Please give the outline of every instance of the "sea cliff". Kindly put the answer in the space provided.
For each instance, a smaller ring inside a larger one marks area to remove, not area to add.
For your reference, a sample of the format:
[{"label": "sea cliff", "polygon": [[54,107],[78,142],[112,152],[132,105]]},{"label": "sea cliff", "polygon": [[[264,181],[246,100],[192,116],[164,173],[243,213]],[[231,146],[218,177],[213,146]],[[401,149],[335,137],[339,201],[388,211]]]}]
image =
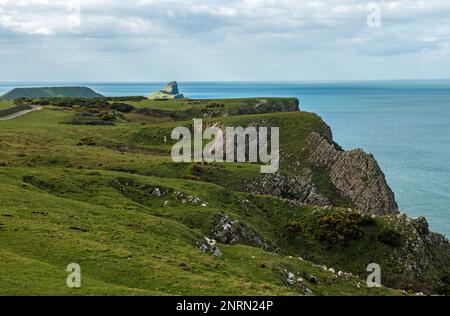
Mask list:
[{"label": "sea cliff", "polygon": [[[374,157],[360,149],[345,151],[333,140],[331,128],[316,114],[301,111],[296,98],[266,98],[211,100],[151,100],[144,98],[123,97],[95,99],[24,99],[24,104],[44,108],[17,119],[0,122],[0,249],[2,256],[0,267],[8,277],[1,282],[0,293],[10,293],[63,294],[236,295],[404,295],[450,293],[450,247],[447,238],[430,231],[424,217],[413,219],[400,213],[394,195]],[[280,168],[276,174],[260,174],[260,163],[175,163],[169,155],[176,140],[170,139],[174,127],[186,127],[192,131],[194,118],[203,118],[203,127],[207,126],[280,127]],[[64,286],[65,265],[75,261],[82,263],[86,285],[75,293]],[[367,265],[377,263],[382,271],[382,288],[371,288],[366,285]]]}]

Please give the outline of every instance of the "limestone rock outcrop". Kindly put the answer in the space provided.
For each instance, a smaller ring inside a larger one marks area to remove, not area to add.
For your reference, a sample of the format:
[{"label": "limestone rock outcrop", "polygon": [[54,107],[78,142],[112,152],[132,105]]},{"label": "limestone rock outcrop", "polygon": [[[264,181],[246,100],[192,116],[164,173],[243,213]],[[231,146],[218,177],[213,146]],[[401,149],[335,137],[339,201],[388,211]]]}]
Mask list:
[{"label": "limestone rock outcrop", "polygon": [[[290,162],[288,164],[294,167],[283,165],[283,157],[287,157],[281,148],[281,170],[275,174],[262,175],[256,179],[247,180],[243,186],[245,190],[257,194],[268,194],[297,201],[306,204],[322,206],[344,206],[335,203],[329,195],[334,195],[334,200],[338,199],[340,203],[348,201],[349,206],[367,214],[376,215],[386,215],[399,213],[394,194],[387,183],[384,175],[373,155],[367,154],[360,149],[348,151],[343,150],[333,143],[331,134],[322,135],[313,131],[307,138],[303,148],[298,148],[296,152],[290,154],[288,158],[297,157],[298,161],[294,163]],[[327,188],[323,191],[320,181],[324,182],[324,178],[327,183]],[[295,164],[302,166],[295,169]],[[308,162],[305,167],[305,159]]]},{"label": "limestone rock outcrop", "polygon": [[163,90],[159,90],[154,92],[153,94],[149,96],[149,99],[161,100],[172,99],[180,99],[184,98],[184,95],[179,93],[178,85],[176,81],[171,81],[173,82],[169,82]]},{"label": "limestone rock outcrop", "polygon": [[307,146],[304,150],[308,151],[308,159],[314,166],[327,172],[331,181],[338,191],[343,196],[350,199],[359,210],[376,215],[393,214],[398,213],[398,207],[393,193],[387,183],[384,175],[372,154],[366,154],[363,150],[359,149],[348,151],[343,151],[338,149],[323,137],[316,133],[311,133],[307,140]]},{"label": "limestone rock outcrop", "polygon": [[225,244],[229,244],[233,245],[238,244],[244,244],[253,246],[261,249],[275,251],[277,250],[277,247],[273,245],[262,240],[262,238],[251,228],[247,225],[236,220],[230,219],[228,215],[224,215],[219,217],[215,222],[212,230],[212,234],[213,238],[219,242]]}]

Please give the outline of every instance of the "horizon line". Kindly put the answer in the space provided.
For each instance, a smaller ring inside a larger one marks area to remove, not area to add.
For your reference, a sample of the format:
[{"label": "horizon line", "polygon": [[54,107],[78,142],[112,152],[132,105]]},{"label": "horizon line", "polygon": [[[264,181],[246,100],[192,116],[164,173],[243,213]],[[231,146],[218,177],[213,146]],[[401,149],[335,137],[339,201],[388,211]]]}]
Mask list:
[{"label": "horizon line", "polygon": [[82,83],[91,84],[141,84],[167,83],[171,81],[175,81],[178,83],[342,83],[365,82],[403,82],[410,81],[408,82],[421,81],[450,81],[450,77],[448,78],[438,78],[416,79],[359,79],[337,80],[320,80],[322,79],[314,80],[208,80],[177,80],[141,81],[105,81],[101,80],[97,81],[85,81],[81,80],[73,81],[33,81],[0,81],[0,84],[45,84],[49,83],[70,84]]}]

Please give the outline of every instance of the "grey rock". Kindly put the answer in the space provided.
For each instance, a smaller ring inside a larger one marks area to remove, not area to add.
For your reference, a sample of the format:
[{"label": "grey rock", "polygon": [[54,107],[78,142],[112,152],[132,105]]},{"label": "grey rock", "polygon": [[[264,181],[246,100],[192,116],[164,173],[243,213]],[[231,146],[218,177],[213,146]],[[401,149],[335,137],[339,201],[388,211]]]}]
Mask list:
[{"label": "grey rock", "polygon": [[[266,194],[297,201],[301,203],[326,207],[333,205],[324,193],[320,191],[315,182],[316,171],[312,169],[323,170],[329,177],[331,182],[341,196],[348,199],[354,204],[355,208],[367,214],[375,215],[394,214],[398,213],[398,207],[396,203],[394,194],[386,182],[385,177],[373,156],[359,149],[350,151],[342,151],[332,140],[331,130],[328,128],[320,134],[313,131],[306,140],[304,148],[299,148],[297,153],[291,153],[281,152],[281,170],[274,174],[266,174],[254,179],[245,181],[243,185],[244,190],[257,194]],[[292,164],[291,159],[296,156],[302,157],[311,164],[306,166],[298,161]],[[283,164],[285,159],[290,161],[288,165]]]},{"label": "grey rock", "polygon": [[425,236],[429,234],[430,233],[429,226],[425,218],[426,217],[418,217],[417,219],[413,220],[413,224],[416,229],[417,233],[422,236]]},{"label": "grey rock", "polygon": [[271,244],[263,241],[261,237],[249,226],[236,220],[230,219],[228,215],[218,216],[215,221],[213,225],[212,233],[212,237],[221,243],[234,245],[237,244],[244,244],[260,248],[266,250],[277,250],[277,248]]},{"label": "grey rock", "polygon": [[217,257],[221,257],[222,256],[222,252],[218,249],[220,248],[215,247],[214,252],[213,250],[213,255]]},{"label": "grey rock", "polygon": [[320,193],[313,181],[313,173],[311,169],[305,168],[297,175],[286,174],[282,172],[278,172],[274,174],[266,174],[255,180],[245,182],[243,187],[247,190],[255,194],[273,195],[283,198],[293,199],[299,202],[306,204],[322,206],[331,206],[331,204],[325,196]]},{"label": "grey rock", "polygon": [[397,214],[399,211],[394,195],[387,183],[384,175],[373,156],[364,152],[360,149],[349,151],[343,151],[339,149],[332,143],[324,137],[316,133],[311,133],[307,140],[307,148],[309,161],[318,168],[325,170],[329,173],[330,179],[333,184],[340,193],[351,200],[359,210],[369,214],[381,215],[388,214]]},{"label": "grey rock", "polygon": [[149,99],[161,100],[172,99],[180,99],[184,98],[184,95],[180,93],[179,92],[178,86],[176,81],[171,81],[173,82],[169,82],[163,90],[159,90],[154,92],[153,94],[149,96]]},{"label": "grey rock", "polygon": [[154,196],[161,197],[162,195],[162,193],[160,189],[159,188],[155,188],[152,193]]},{"label": "grey rock", "polygon": [[450,243],[444,236],[436,233],[430,232],[426,220],[422,217],[412,220],[403,214],[386,216],[386,224],[389,229],[398,233],[401,237],[401,241],[400,245],[393,249],[389,257],[392,265],[398,267],[399,271],[398,275],[390,281],[400,287],[411,288],[411,284],[416,289],[431,293],[438,285],[439,281],[437,283],[429,282],[426,285],[421,282],[422,277],[431,269],[436,269],[436,258],[435,251],[439,251],[440,255],[440,261],[450,257]]},{"label": "grey rock", "polygon": [[179,91],[178,86],[176,81],[173,81],[168,83],[162,92],[167,93],[165,94],[175,95],[179,94]]},{"label": "grey rock", "polygon": [[203,244],[199,247],[200,250],[204,252],[208,252],[209,248],[207,245]]},{"label": "grey rock", "polygon": [[295,282],[295,275],[293,273],[289,272],[288,273],[286,281],[289,285],[293,285]]},{"label": "grey rock", "polygon": [[216,240],[209,238],[205,236],[204,239],[206,240],[206,244],[200,244],[202,245],[198,248],[202,251],[206,253],[210,253],[214,256],[218,257],[222,257],[223,254],[217,246],[217,244]]}]

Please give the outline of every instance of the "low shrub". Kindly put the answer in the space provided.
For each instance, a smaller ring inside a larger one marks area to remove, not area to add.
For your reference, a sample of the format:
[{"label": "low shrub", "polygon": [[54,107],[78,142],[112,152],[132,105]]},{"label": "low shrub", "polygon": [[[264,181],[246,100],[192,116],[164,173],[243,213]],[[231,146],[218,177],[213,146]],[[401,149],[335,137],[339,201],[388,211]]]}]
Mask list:
[{"label": "low shrub", "polygon": [[143,96],[125,96],[121,97],[108,97],[104,98],[108,101],[115,102],[139,102],[145,100],[149,99],[148,98]]},{"label": "low shrub", "polygon": [[449,274],[447,275],[446,275],[441,278],[442,284],[437,290],[437,294],[446,296],[450,296],[450,274]]},{"label": "low shrub", "polygon": [[401,245],[401,236],[399,233],[392,229],[383,229],[385,230],[381,231],[377,238],[379,241],[385,244],[393,247],[397,247]]},{"label": "low shrub", "polygon": [[109,108],[109,103],[103,98],[88,98],[66,97],[53,97],[51,98],[43,98],[30,100],[31,104],[36,105],[49,105],[63,107],[70,107],[79,106],[87,108]]},{"label": "low shrub", "polygon": [[0,110],[0,117],[2,117],[14,114],[21,111],[32,109],[32,107],[26,104],[19,104],[12,107],[6,109]]},{"label": "low shrub", "polygon": [[136,108],[128,104],[124,103],[112,103],[110,106],[111,109],[121,112],[126,113],[128,113],[134,110]]},{"label": "low shrub", "polygon": [[297,237],[303,233],[303,228],[300,222],[294,221],[290,221],[286,223],[283,230],[283,237],[287,240]]},{"label": "low shrub", "polygon": [[68,124],[77,125],[114,125],[114,120],[106,120],[102,118],[104,117],[96,117],[98,116],[92,117],[83,117],[79,116],[72,119],[68,122]]},{"label": "low shrub", "polygon": [[92,137],[84,137],[82,138],[81,138],[79,142],[76,144],[79,146],[84,146],[82,145],[89,146],[95,146],[96,144]]},{"label": "low shrub", "polygon": [[368,217],[354,212],[337,211],[331,214],[326,215],[317,221],[315,232],[315,238],[328,245],[344,245],[347,241],[360,239],[363,235],[361,227],[368,224]]}]

